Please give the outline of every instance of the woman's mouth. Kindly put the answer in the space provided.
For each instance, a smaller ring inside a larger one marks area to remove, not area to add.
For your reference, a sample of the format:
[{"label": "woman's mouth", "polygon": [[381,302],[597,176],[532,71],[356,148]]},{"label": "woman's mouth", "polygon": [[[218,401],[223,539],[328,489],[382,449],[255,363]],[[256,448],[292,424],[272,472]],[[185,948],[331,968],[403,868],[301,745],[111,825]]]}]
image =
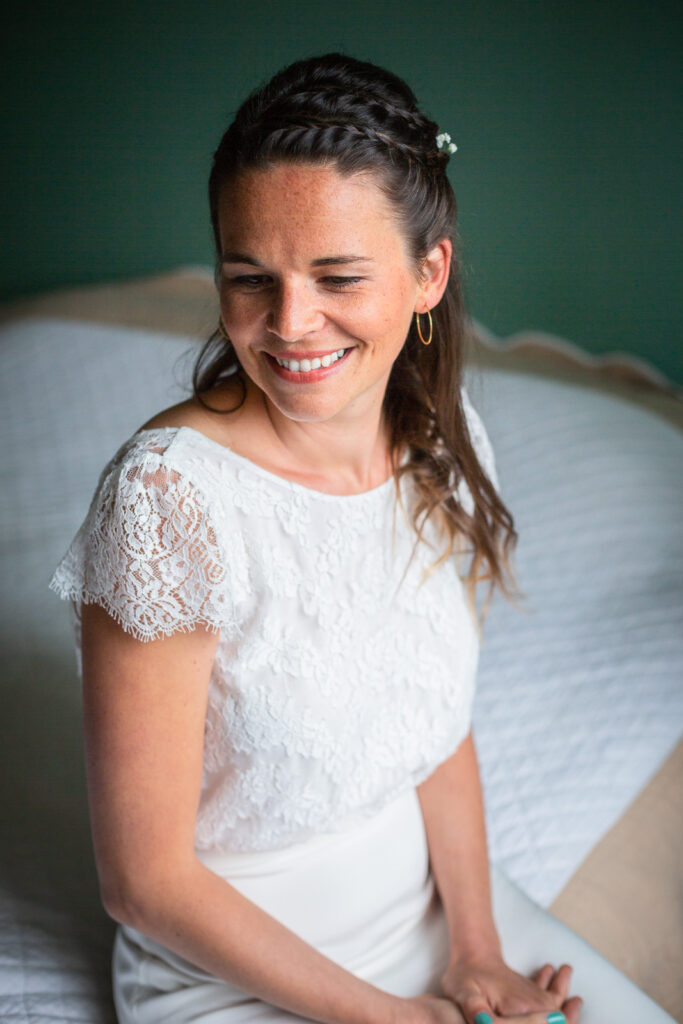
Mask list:
[{"label": "woman's mouth", "polygon": [[299,359],[276,357],[266,352],[266,357],[278,376],[294,382],[302,382],[318,380],[332,372],[339,364],[347,359],[353,347],[336,349],[321,356],[305,357]]}]

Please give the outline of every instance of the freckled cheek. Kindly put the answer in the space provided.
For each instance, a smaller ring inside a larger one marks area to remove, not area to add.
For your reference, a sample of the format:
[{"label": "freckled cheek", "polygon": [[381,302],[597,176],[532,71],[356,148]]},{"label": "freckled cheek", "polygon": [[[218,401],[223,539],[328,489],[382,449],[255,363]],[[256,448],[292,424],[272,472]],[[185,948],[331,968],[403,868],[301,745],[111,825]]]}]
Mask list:
[{"label": "freckled cheek", "polygon": [[223,321],[229,334],[238,334],[248,336],[257,330],[263,318],[264,313],[259,304],[253,301],[253,297],[234,297],[222,295],[220,304]]},{"label": "freckled cheek", "polygon": [[392,326],[394,331],[398,328],[401,317],[400,311],[406,304],[406,295],[397,289],[384,289],[376,295],[368,302],[365,296],[360,296],[357,303],[350,303],[345,311],[348,315],[350,320],[367,333],[370,340],[392,332]]},{"label": "freckled cheek", "polygon": [[413,296],[409,288],[404,287],[395,289],[391,294],[387,296],[387,300],[384,304],[382,314],[381,334],[386,345],[400,348],[405,340],[410,327],[410,321],[412,316]]}]

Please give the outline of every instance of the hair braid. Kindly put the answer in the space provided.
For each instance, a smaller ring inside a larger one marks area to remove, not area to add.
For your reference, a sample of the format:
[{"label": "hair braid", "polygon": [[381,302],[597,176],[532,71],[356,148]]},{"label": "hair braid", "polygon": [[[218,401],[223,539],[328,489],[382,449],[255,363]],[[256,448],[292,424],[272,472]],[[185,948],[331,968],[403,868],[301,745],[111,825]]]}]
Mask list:
[{"label": "hair braid", "polygon": [[434,154],[422,152],[414,146],[404,142],[388,131],[369,124],[356,124],[340,118],[336,114],[326,117],[306,116],[298,117],[286,126],[274,123],[272,129],[268,131],[268,119],[251,130],[259,132],[259,146],[263,158],[267,160],[271,155],[277,157],[307,158],[326,157],[331,151],[355,140],[368,140],[375,145],[397,150],[408,161],[417,162],[428,168],[442,170],[447,162],[447,155],[435,149]]}]

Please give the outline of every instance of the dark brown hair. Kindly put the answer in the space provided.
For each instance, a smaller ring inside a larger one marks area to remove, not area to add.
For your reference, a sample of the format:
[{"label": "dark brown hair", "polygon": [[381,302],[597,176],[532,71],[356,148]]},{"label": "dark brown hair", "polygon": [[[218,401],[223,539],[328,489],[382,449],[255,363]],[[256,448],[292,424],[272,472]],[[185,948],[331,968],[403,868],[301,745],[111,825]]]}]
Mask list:
[{"label": "dark brown hair", "polygon": [[[236,174],[286,161],[332,165],[340,174],[371,173],[395,210],[418,275],[429,250],[446,237],[453,241],[453,256],[447,290],[433,311],[434,337],[429,347],[420,343],[413,320],[404,345],[393,366],[384,400],[384,413],[389,431],[396,484],[408,472],[414,480],[416,498],[411,515],[419,542],[428,518],[437,523],[447,544],[432,569],[455,553],[471,555],[467,572],[461,572],[470,605],[476,617],[475,589],[479,580],[490,583],[481,613],[483,622],[495,585],[512,601],[519,595],[509,563],[517,538],[512,517],[477,458],[469,432],[461,394],[467,321],[460,282],[461,273],[456,201],[446,173],[448,154],[436,148],[437,125],[420,112],[411,89],[397,76],[370,63],[333,53],[296,62],[280,72],[244,101],[215,151],[209,184],[209,201],[218,265],[220,260],[219,201]],[[198,400],[229,375],[242,372],[231,344],[216,332],[201,350],[193,371],[193,391]],[[464,479],[475,505],[468,515],[454,493]],[[399,455],[407,449],[409,457],[401,463]]]}]

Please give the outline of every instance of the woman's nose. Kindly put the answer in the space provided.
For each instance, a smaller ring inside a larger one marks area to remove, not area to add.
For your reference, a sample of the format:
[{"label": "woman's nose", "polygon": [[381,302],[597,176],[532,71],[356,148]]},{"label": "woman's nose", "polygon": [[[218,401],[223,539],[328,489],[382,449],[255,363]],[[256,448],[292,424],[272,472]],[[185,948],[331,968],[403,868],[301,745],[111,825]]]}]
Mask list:
[{"label": "woman's nose", "polygon": [[324,319],[315,297],[305,283],[289,284],[282,283],[273,298],[273,304],[267,318],[266,328],[285,342],[293,342],[322,327]]}]

